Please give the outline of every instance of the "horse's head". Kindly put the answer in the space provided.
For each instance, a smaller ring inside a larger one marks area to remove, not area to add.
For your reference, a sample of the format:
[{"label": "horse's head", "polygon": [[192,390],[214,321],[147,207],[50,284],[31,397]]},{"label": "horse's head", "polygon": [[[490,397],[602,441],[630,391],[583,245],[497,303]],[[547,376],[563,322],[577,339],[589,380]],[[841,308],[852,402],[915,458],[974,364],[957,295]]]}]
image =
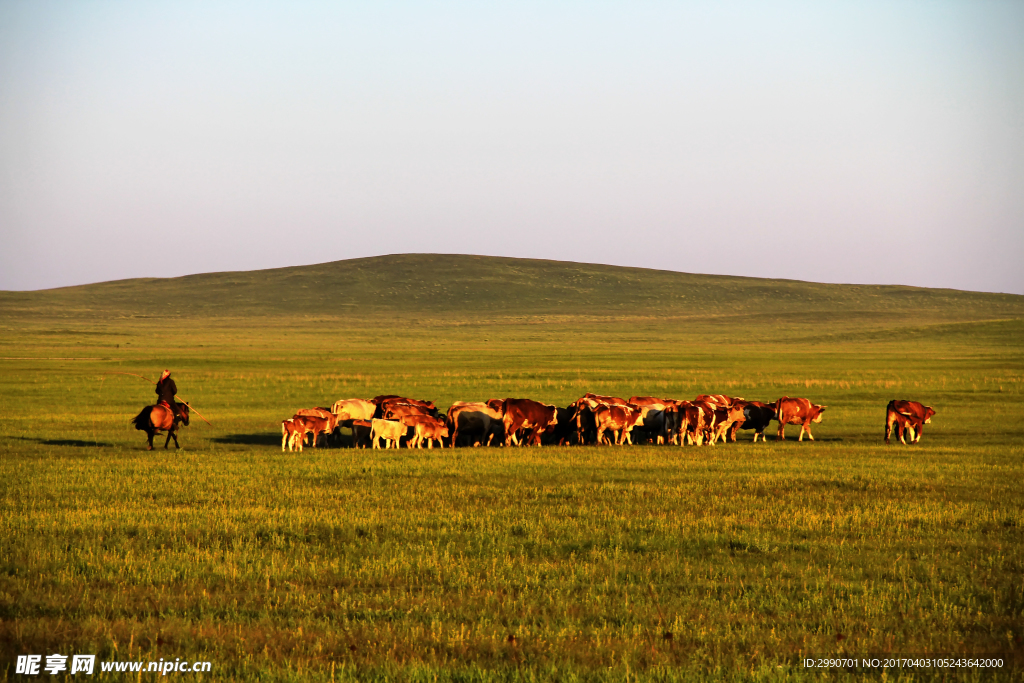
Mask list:
[{"label": "horse's head", "polygon": [[190,413],[189,408],[187,404],[180,404],[180,411],[182,416],[181,421],[185,426],[189,426],[189,421]]}]

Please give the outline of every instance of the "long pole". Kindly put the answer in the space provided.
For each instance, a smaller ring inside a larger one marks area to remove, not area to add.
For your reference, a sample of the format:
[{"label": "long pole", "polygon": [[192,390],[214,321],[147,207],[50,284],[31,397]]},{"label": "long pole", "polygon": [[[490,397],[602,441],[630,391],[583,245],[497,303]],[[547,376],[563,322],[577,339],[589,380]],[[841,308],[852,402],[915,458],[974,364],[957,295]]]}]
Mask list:
[{"label": "long pole", "polygon": [[[114,371],[108,371],[102,374],[117,374],[138,377],[154,385],[157,383],[141,375],[130,373]],[[182,399],[176,394],[174,398],[181,400],[182,403],[189,407],[190,411],[195,411],[197,415],[207,423],[208,425],[213,426],[202,414],[186,401]]]}]

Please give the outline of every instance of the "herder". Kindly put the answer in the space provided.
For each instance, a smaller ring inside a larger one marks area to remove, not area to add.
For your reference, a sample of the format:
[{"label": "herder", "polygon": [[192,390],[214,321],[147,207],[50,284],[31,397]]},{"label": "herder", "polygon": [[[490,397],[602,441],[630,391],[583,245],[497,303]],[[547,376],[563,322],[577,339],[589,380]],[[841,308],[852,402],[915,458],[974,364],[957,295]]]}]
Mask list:
[{"label": "herder", "polygon": [[159,397],[158,404],[163,404],[170,408],[177,419],[183,419],[179,406],[175,399],[177,392],[177,388],[174,380],[170,378],[170,370],[164,370],[159,380],[156,384],[156,393]]}]

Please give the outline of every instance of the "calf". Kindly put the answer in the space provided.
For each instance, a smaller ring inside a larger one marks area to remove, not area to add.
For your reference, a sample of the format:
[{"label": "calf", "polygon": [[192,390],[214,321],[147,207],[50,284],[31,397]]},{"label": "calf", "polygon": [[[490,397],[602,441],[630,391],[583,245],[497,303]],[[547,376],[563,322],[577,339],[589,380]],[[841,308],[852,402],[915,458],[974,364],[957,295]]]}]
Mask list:
[{"label": "calf", "polygon": [[371,420],[371,431],[370,436],[373,449],[379,449],[379,444],[378,439],[383,439],[385,442],[385,447],[390,449],[393,442],[396,449],[400,447],[400,439],[405,436],[407,429],[406,425],[398,421],[375,418]]},{"label": "calf", "polygon": [[802,441],[805,430],[810,440],[814,440],[809,426],[813,423],[820,423],[826,406],[811,403],[807,398],[798,398],[782,397],[775,402],[776,419],[779,421],[778,440],[785,440],[784,428],[788,424],[800,424],[801,428],[798,441]]},{"label": "calf", "polygon": [[291,418],[282,421],[282,453],[286,450],[290,451],[294,451],[297,443],[298,452],[302,452],[303,443],[305,434],[305,427],[301,419]]},{"label": "calf", "polygon": [[[338,425],[338,417],[330,410],[326,408],[311,408],[307,409],[301,409],[297,411],[294,417],[316,417],[321,418],[327,421],[326,428],[322,431],[325,435],[325,440],[333,435]],[[312,444],[316,448],[315,437]]]},{"label": "calf", "polygon": [[412,429],[412,440],[408,443],[411,448],[414,444],[417,449],[422,448],[422,441],[427,440],[428,449],[432,449],[435,439],[439,444],[440,448],[444,447],[443,439],[449,437],[449,430],[444,421],[428,416],[411,416],[403,419],[403,424]]}]

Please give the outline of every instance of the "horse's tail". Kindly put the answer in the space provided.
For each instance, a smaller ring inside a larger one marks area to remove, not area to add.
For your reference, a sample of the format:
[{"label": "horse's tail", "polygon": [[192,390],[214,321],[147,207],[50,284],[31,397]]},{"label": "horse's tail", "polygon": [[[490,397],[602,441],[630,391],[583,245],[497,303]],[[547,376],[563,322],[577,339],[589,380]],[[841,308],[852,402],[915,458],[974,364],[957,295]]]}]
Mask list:
[{"label": "horse's tail", "polygon": [[151,419],[150,419],[153,406],[145,406],[142,410],[136,417],[131,420],[131,422],[137,430],[146,431],[150,428],[151,424]]}]

